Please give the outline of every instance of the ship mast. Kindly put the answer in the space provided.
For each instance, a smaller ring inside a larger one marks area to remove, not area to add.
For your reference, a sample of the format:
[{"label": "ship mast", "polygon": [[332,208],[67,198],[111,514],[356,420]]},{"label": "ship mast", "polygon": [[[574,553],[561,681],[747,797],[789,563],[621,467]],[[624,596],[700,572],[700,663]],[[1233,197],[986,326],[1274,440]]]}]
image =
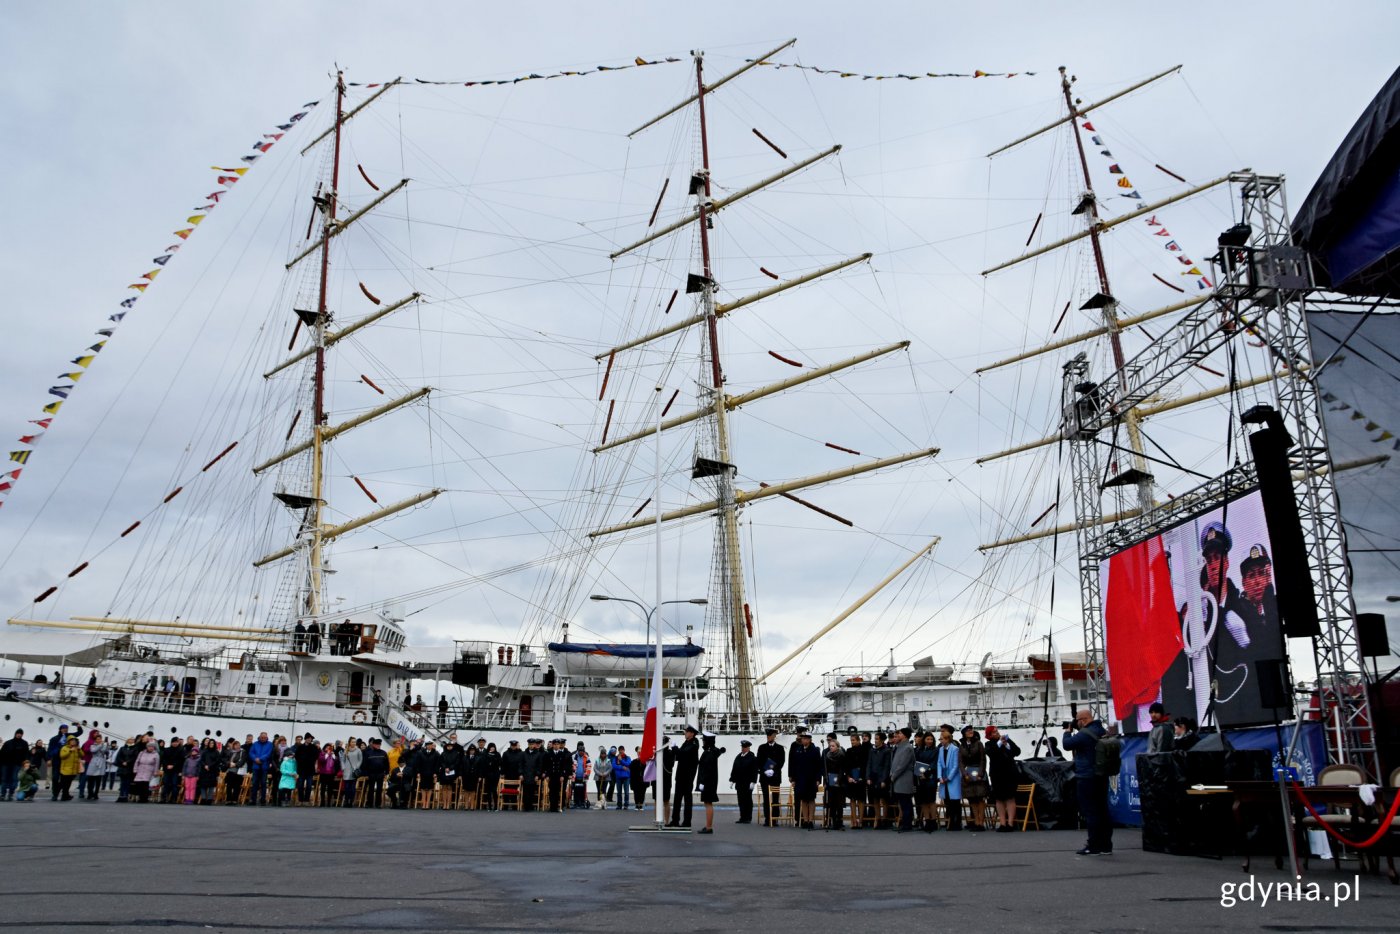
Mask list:
[{"label": "ship mast", "polygon": [[703,273],[701,300],[709,357],[711,406],[714,419],[717,458],[721,466],[715,477],[719,539],[716,556],[718,574],[712,585],[716,592],[711,602],[728,622],[731,663],[731,695],[735,712],[745,716],[755,713],[754,676],[749,649],[743,574],[739,542],[738,511],[734,489],[731,447],[719,344],[715,297],[715,284],[710,251],[707,206],[712,199],[703,71],[703,53],[696,52],[695,59],[703,184],[703,194],[699,194],[698,221]]},{"label": "ship mast", "polygon": [[314,618],[325,612],[324,583],[325,547],[332,541],[359,528],[435,498],[443,490],[432,489],[382,507],[366,515],[330,526],[324,521],[327,509],[326,446],[336,437],[430,395],[430,386],[413,390],[334,425],[329,423],[325,376],[327,352],[340,341],[395,312],[418,302],[422,296],[417,291],[332,330],[333,316],[328,304],[331,241],[409,184],[404,178],[342,218],[338,217],[343,131],[346,123],[398,82],[391,82],[347,113],[343,107],[346,88],[342,71],[336,71],[336,116],[333,126],[301,150],[303,155],[329,136],[332,140],[330,185],[318,191],[314,201],[323,218],[318,238],[284,265],[288,271],[313,255],[320,254],[314,310],[296,309],[300,327],[305,324],[309,337],[305,348],[291,353],[296,340],[287,348],[291,355],[262,374],[266,380],[309,358],[313,416],[309,439],[292,442],[289,429],[286,448],[252,468],[255,475],[310,451],[310,492],[278,491],[273,495],[290,509],[304,513],[295,541],[252,562],[258,568],[304,551],[306,558],[305,595],[301,603],[301,615]]},{"label": "ship mast", "polygon": [[692,175],[689,192],[697,200],[694,211],[609,254],[614,259],[698,223],[701,270],[688,276],[686,291],[700,294],[697,314],[620,343],[596,357],[611,364],[616,355],[693,327],[702,327],[700,390],[695,409],[638,430],[621,432],[609,441],[607,426],[593,453],[602,453],[692,422],[703,421],[708,436],[690,471],[692,479],[714,479],[714,499],[661,513],[655,520],[634,518],[589,532],[591,539],[697,515],[714,513],[716,524],[710,601],[712,623],[726,635],[724,677],[727,711],[736,726],[751,726],[758,712],[750,614],[745,598],[738,512],[747,503],[938,454],[934,447],[878,459],[812,476],[748,490],[737,490],[732,436],[728,416],[733,409],[907,348],[907,341],[884,346],[838,362],[809,368],[799,375],[732,396],[724,392],[725,378],[718,337],[718,320],[758,301],[870,259],[870,252],[849,257],[729,301],[719,301],[709,233],[715,216],[730,205],[841,151],[838,144],[790,164],[774,174],[718,198],[713,198],[706,99],[723,85],[794,44],[792,39],[707,85],[702,53],[694,52],[696,93],[628,134],[633,136],[696,102],[700,134],[700,166]]},{"label": "ship mast", "polygon": [[325,365],[328,279],[331,233],[336,227],[345,86],[343,72],[338,70],[336,78],[336,104],[333,143],[331,187],[325,195],[317,306],[312,332],[315,351],[314,376],[314,417],[312,429],[312,472],[311,499],[307,519],[310,529],[308,588],[304,608],[305,615],[314,617],[320,614],[322,606],[323,570],[324,446],[322,436],[327,420],[325,405]]},{"label": "ship mast", "polygon": [[[1098,210],[1098,204],[1086,156],[1081,127],[1078,121],[1080,114],[1071,90],[1072,81],[1064,66],[1060,66],[1061,86],[1068,111],[1068,121],[1072,129],[1086,192],[1080,205],[1085,216],[1101,294],[1096,296],[1109,337],[1116,372],[1120,383],[1126,384],[1125,359],[1121,342],[1121,327],[1117,313],[1117,302],[1111,289],[1101,242],[1101,223]],[[1123,420],[1138,477],[1136,484],[1138,490],[1139,508],[1146,510],[1152,507],[1152,477],[1147,473],[1138,416],[1134,409],[1123,412]]]}]

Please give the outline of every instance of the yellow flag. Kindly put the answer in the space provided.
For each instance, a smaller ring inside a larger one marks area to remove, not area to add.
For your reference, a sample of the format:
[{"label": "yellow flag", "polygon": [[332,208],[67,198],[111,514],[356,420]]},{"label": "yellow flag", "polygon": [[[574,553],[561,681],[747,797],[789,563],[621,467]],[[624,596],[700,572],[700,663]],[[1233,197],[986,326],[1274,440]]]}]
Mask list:
[{"label": "yellow flag", "polygon": [[57,413],[62,405],[62,401],[56,401],[43,407],[43,411],[51,415]]},{"label": "yellow flag", "polygon": [[85,368],[95,359],[95,355],[86,355],[75,359],[73,363]]},{"label": "yellow flag", "polygon": [[1118,187],[1129,189],[1133,187],[1129,179],[1125,176],[1117,180]]},{"label": "yellow flag", "polygon": [[205,219],[205,215],[193,215],[187,218],[187,222],[191,224],[196,225],[200,223]]}]

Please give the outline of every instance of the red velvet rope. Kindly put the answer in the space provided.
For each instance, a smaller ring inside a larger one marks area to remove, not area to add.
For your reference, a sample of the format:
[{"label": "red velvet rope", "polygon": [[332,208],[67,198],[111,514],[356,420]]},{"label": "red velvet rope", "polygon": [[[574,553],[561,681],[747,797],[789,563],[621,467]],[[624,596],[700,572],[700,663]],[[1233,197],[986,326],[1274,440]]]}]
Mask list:
[{"label": "red velvet rope", "polygon": [[1391,821],[1395,818],[1400,807],[1400,791],[1395,794],[1389,810],[1375,834],[1363,841],[1353,840],[1333,829],[1318,813],[1313,806],[1304,796],[1298,783],[1290,779],[1289,783],[1295,794],[1312,816],[1317,819],[1320,827],[1343,844],[1360,849],[1367,849],[1379,842],[1390,830]]}]

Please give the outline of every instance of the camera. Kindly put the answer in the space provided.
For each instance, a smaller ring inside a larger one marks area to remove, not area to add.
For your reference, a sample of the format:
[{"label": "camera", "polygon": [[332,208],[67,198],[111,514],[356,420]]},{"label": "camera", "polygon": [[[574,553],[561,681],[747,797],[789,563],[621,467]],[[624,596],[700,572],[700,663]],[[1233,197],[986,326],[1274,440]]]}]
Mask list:
[{"label": "camera", "polygon": [[1062,729],[1067,732],[1074,729],[1074,722],[1067,720],[1062,722]]}]

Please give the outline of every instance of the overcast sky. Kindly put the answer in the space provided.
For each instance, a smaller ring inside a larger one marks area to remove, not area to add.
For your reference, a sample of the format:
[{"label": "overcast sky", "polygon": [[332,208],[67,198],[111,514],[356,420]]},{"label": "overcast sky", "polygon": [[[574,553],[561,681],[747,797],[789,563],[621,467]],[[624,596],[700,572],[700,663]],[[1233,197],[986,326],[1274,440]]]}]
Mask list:
[{"label": "overcast sky", "polygon": [[[772,686],[774,703],[815,708],[821,672],[886,657],[1016,661],[1055,628],[1070,649],[1081,643],[1070,540],[984,559],[975,546],[1024,529],[1055,501],[1055,452],[980,469],[975,457],[1052,431],[1063,354],[984,379],[974,369],[1049,337],[1062,310],[1097,291],[1082,249],[986,280],[979,271],[1022,250],[1041,211],[1040,243],[1075,229],[1066,204],[1080,189],[1063,131],[989,162],[984,154],[1061,114],[1056,65],[1068,65],[1086,102],[1179,63],[1184,70],[1092,117],[1105,143],[1148,200],[1183,187],[1155,164],[1197,183],[1245,166],[1287,176],[1290,204],[1298,205],[1345,132],[1395,66],[1396,5],[1287,3],[973,6],[713,3],[689,16],[673,4],[483,5],[246,2],[225,10],[164,2],[84,8],[9,3],[1,14],[3,274],[8,289],[0,425],[17,439],[58,380],[215,184],[210,165],[229,165],[308,100],[324,103],[238,183],[143,298],[66,405],[0,515],[0,604],[7,613],[55,618],[156,604],[158,615],[252,612],[240,599],[180,601],[211,580],[244,595],[275,590],[246,566],[287,532],[246,478],[255,453],[273,454],[295,408],[293,383],[262,385],[258,374],[286,351],[291,306],[308,281],[281,268],[303,233],[317,161],[295,154],[325,124],[334,65],[352,81],[501,78],[675,55],[685,63],[502,87],[404,87],[352,123],[341,191],[353,207],[372,195],[353,166],[381,185],[407,175],[411,187],[338,254],[337,314],[368,312],[358,281],[387,301],[420,289],[431,303],[349,349],[332,368],[332,419],[380,402],[358,378],[375,373],[392,387],[436,386],[433,409],[400,414],[336,449],[337,522],[373,507],[348,480],[359,475],[387,501],[433,485],[450,490],[436,505],[343,544],[333,585],[353,606],[557,556],[590,522],[626,519],[649,495],[650,448],[609,467],[584,454],[601,436],[598,352],[663,320],[660,306],[690,265],[691,240],[613,265],[606,254],[640,235],[664,178],[672,179],[662,214],[679,217],[696,142],[693,108],[629,143],[623,134],[688,93],[690,49],[706,49],[708,77],[796,36],[783,61],[870,74],[1035,71],[1012,78],[860,81],[791,70],[758,70],[716,94],[710,120],[716,183],[730,190],[784,165],[750,131],[757,127],[797,159],[842,142],[843,154],[720,216],[715,243],[723,298],[769,284],[759,266],[789,276],[869,249],[875,262],[736,315],[723,338],[731,392],[793,375],[769,350],[814,366],[907,338],[911,350],[766,406],[736,430],[741,488],[851,464],[829,441],[875,457],[940,446],[937,461],[807,495],[857,523],[852,530],[785,502],[748,509],[744,535],[765,660],[771,664],[933,536],[943,536],[935,558],[794,664]],[[638,638],[626,608],[577,601],[593,589],[652,599],[650,543],[610,547],[565,601],[557,590],[579,573],[557,562],[491,578],[491,583],[406,602],[417,639],[534,637],[572,604],[576,638]],[[1108,238],[1117,295],[1131,311],[1155,308],[1179,296],[1151,278],[1176,274],[1140,222]],[[649,385],[692,386],[699,371],[680,342],[621,361],[611,389],[622,424],[647,424]],[[201,531],[113,545],[117,534],[234,437],[247,437],[226,478],[202,481],[178,515]],[[1165,418],[1153,437],[1188,467],[1211,475],[1226,467],[1220,429],[1194,416]],[[1232,212],[1225,190],[1161,213],[1186,251],[1203,260]],[[667,539],[667,588],[682,598],[704,593],[709,525],[693,522]],[[85,559],[93,565],[52,603],[31,608],[30,600]],[[668,507],[702,497],[680,474],[667,478]],[[580,493],[619,476],[629,484],[612,504]],[[667,463],[688,461],[693,434],[667,442]],[[1089,152],[1096,184],[1113,198],[1107,160]],[[1190,488],[1189,475],[1163,474],[1159,496]],[[1058,335],[1094,325],[1073,310]]]}]

